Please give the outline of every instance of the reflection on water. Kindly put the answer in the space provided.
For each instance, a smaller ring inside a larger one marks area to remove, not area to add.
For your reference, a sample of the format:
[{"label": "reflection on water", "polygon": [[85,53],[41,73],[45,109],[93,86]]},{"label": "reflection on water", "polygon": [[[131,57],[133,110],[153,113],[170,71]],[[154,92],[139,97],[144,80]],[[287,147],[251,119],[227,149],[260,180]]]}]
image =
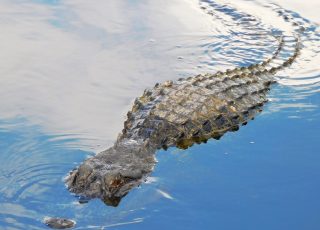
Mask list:
[{"label": "reflection on water", "polygon": [[[78,229],[99,229],[103,228],[120,229],[150,228],[163,229],[207,229],[211,227],[227,229],[243,228],[248,229],[318,229],[320,225],[318,218],[319,169],[318,142],[319,113],[320,55],[318,18],[314,11],[318,3],[311,1],[301,9],[299,1],[278,0],[273,3],[266,1],[204,1],[199,5],[206,6],[211,15],[203,12],[195,0],[132,1],[38,0],[2,0],[0,4],[0,26],[2,33],[0,40],[0,96],[0,163],[0,229],[43,229],[42,220],[44,216],[63,216],[76,219]],[[69,170],[89,156],[111,144],[122,127],[124,116],[135,97],[157,82],[254,63],[266,57],[275,46],[273,38],[267,34],[271,29],[289,32],[292,27],[278,16],[277,11],[285,9],[287,15],[304,24],[306,30],[302,37],[303,49],[298,61],[277,75],[280,83],[270,93],[271,101],[258,119],[238,132],[228,134],[220,141],[212,141],[206,145],[196,146],[186,151],[171,149],[166,152],[159,152],[157,156],[160,162],[148,182],[128,195],[117,209],[105,207],[99,200],[80,205],[65,189],[63,178]],[[247,24],[243,22],[243,17],[248,17]],[[252,21],[251,14],[258,20]]]}]

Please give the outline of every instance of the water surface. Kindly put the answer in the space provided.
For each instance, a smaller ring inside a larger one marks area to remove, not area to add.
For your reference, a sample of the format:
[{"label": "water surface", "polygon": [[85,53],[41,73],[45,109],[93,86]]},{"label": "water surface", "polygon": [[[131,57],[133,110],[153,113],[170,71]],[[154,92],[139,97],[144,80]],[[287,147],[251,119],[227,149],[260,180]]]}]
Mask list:
[{"label": "water surface", "polygon": [[[318,2],[278,0],[226,1],[164,0],[160,1],[102,0],[89,1],[81,0],[0,0],[0,7],[0,75],[0,163],[0,229],[45,229],[42,220],[45,216],[62,216],[77,220],[77,229],[303,229],[319,229],[320,155],[319,137],[320,119],[320,70],[319,66],[320,56]],[[265,59],[277,45],[271,34],[280,31],[290,34],[293,29],[291,24],[284,21],[276,12],[285,9],[291,18],[303,24],[306,30],[302,36],[303,49],[300,57],[291,67],[277,74],[278,84],[274,86],[269,95],[270,102],[256,119],[235,133],[229,133],[220,140],[193,147],[185,151],[173,149],[157,152],[158,163],[154,172],[145,184],[129,193],[117,208],[107,207],[98,199],[85,204],[79,204],[76,198],[65,189],[63,179],[70,169],[78,165],[86,158],[110,146],[122,129],[126,114],[135,98],[157,82],[251,64]],[[256,19],[244,24],[243,17]]]}]

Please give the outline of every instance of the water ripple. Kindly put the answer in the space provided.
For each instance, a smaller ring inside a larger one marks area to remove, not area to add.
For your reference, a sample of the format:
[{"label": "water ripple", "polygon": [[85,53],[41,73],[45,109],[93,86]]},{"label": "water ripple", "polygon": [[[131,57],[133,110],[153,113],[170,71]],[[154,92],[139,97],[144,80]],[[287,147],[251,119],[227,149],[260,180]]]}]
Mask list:
[{"label": "water ripple", "polygon": [[[162,188],[161,180],[152,180],[141,188],[132,192],[123,205],[116,210],[106,208],[98,201],[80,205],[64,186],[63,179],[70,169],[87,157],[111,144],[122,127],[125,114],[135,98],[146,88],[158,82],[203,73],[221,71],[238,66],[245,66],[268,59],[277,47],[276,35],[283,34],[289,43],[297,24],[305,30],[301,33],[302,53],[294,64],[276,75],[279,84],[271,90],[269,97],[271,101],[263,114],[267,116],[277,111],[285,111],[291,119],[319,119],[320,64],[320,34],[319,25],[294,12],[273,3],[256,1],[220,1],[202,0],[199,7],[194,1],[166,0],[164,4],[157,1],[97,1],[95,5],[90,1],[17,1],[5,0],[0,3],[0,27],[3,31],[0,41],[1,54],[0,105],[0,185],[0,229],[4,226],[9,229],[43,229],[42,220],[44,216],[63,216],[76,219],[80,229],[102,229],[145,222],[154,210],[146,208],[150,202],[159,202],[179,202],[179,193],[172,195]],[[170,171],[171,180],[178,180],[176,174],[185,172]],[[286,56],[293,52],[292,48],[286,47],[282,55]],[[194,182],[199,178],[191,177]]]}]

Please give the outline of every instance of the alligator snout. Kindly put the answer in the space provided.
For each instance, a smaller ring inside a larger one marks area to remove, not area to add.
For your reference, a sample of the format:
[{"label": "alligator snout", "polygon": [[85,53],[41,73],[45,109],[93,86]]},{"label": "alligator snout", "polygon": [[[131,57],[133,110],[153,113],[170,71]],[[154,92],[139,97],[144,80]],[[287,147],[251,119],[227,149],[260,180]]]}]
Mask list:
[{"label": "alligator snout", "polygon": [[96,171],[93,166],[86,161],[78,168],[73,170],[66,179],[66,183],[68,187],[69,190],[74,193],[89,197],[98,197],[101,192],[101,187],[102,183],[99,179]]},{"label": "alligator snout", "polygon": [[70,191],[88,199],[95,198],[99,198],[104,201],[107,205],[113,206],[117,206],[122,198],[134,187],[141,183],[143,175],[142,171],[137,169],[125,169],[116,167],[114,168],[108,167],[104,164],[103,166],[99,161],[97,161],[93,158],[88,159],[81,165],[76,169],[73,170],[66,179],[66,184],[69,190]]}]

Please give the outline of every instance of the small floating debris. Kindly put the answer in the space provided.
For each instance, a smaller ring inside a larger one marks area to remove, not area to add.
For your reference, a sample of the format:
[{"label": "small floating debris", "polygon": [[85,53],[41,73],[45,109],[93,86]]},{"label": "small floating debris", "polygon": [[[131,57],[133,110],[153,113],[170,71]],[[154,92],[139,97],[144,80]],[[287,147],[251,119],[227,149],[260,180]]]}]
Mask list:
[{"label": "small floating debris", "polygon": [[76,222],[73,220],[68,219],[64,218],[50,217],[45,217],[43,221],[44,223],[44,224],[53,229],[64,229],[73,228],[75,226]]}]

